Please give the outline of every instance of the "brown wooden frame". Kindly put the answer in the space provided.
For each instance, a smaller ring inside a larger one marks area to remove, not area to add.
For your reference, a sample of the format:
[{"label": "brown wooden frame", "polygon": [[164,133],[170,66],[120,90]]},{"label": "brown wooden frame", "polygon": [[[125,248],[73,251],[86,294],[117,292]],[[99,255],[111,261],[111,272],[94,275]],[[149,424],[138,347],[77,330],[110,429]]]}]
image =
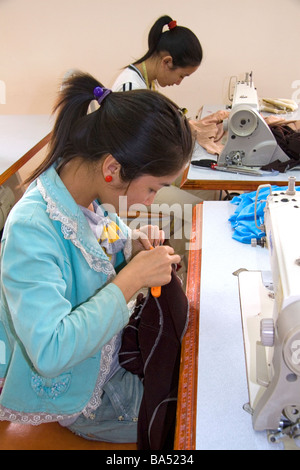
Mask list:
[{"label": "brown wooden frame", "polygon": [[37,153],[46,145],[47,145],[50,139],[51,135],[51,133],[49,133],[20,158],[12,165],[5,171],[0,175],[0,186],[4,183],[12,176],[26,163]]},{"label": "brown wooden frame", "polygon": [[198,367],[199,318],[200,308],[200,290],[201,274],[202,240],[203,206],[202,203],[194,207],[193,214],[192,229],[190,243],[189,259],[186,292],[189,303],[189,324],[182,343],[179,386],[178,393],[177,417],[174,446],[174,450],[195,450],[196,442],[197,393]]},{"label": "brown wooden frame", "polygon": [[[277,186],[287,186],[288,181],[275,181],[273,182],[269,180],[242,180],[226,180],[222,179],[210,180],[191,180],[187,179],[189,167],[185,169],[180,186],[181,189],[192,190],[222,190],[253,191],[257,190],[258,186],[265,184],[273,184]],[[300,184],[299,180],[296,185]]]}]

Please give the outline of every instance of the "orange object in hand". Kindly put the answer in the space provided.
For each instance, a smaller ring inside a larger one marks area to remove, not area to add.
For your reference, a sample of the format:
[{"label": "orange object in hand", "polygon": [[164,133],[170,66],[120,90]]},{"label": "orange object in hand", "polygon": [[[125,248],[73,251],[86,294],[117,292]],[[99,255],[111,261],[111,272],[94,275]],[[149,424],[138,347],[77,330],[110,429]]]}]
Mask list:
[{"label": "orange object in hand", "polygon": [[[160,286],[156,286],[151,288],[151,292],[152,296],[156,298],[160,297],[161,293],[161,288]],[[155,248],[151,246],[150,250]]]},{"label": "orange object in hand", "polygon": [[152,296],[157,298],[160,297],[161,293],[161,287],[159,286],[155,286],[157,287],[153,287],[152,286],[151,291]]}]

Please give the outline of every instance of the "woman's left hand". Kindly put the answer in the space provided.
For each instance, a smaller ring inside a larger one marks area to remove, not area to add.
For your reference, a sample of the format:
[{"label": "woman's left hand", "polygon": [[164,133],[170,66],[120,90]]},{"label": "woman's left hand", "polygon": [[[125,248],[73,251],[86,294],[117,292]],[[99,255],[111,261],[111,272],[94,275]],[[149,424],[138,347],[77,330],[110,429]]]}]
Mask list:
[{"label": "woman's left hand", "polygon": [[133,256],[139,252],[143,250],[149,250],[153,247],[155,247],[163,244],[165,240],[165,234],[163,230],[160,230],[158,226],[151,225],[147,225],[137,229],[133,230],[132,235],[132,244],[133,242],[132,250]]}]

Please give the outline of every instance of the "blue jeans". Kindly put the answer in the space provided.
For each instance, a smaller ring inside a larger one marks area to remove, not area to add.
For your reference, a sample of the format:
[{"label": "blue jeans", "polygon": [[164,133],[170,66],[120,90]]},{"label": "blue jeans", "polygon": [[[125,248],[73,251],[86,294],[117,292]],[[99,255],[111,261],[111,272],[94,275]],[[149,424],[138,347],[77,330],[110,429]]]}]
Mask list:
[{"label": "blue jeans", "polygon": [[137,425],[139,410],[143,394],[143,386],[138,376],[122,368],[103,386],[102,403],[94,413],[88,418],[81,414],[73,424],[68,427],[71,431],[80,436],[90,440],[94,440],[117,443],[130,443],[137,442]]}]

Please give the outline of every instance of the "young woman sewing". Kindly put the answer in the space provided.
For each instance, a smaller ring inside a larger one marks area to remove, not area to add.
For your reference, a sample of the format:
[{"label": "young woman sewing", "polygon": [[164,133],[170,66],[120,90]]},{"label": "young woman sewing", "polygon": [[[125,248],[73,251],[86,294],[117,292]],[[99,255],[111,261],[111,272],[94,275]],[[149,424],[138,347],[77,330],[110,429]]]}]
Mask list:
[{"label": "young woman sewing", "polygon": [[[117,442],[133,442],[136,438],[136,424],[143,388],[137,376],[120,368],[118,360],[121,333],[129,318],[128,301],[140,288],[167,284],[171,278],[171,265],[181,260],[171,247],[159,246],[150,251],[151,245],[159,245],[164,235],[157,230],[151,232],[148,226],[133,234],[117,215],[120,196],[127,197],[128,206],[134,203],[151,204],[156,193],[162,186],[171,184],[189,160],[193,146],[190,128],[177,106],[160,94],[145,90],[122,93],[113,93],[88,74],[78,74],[65,83],[56,108],[57,116],[47,157],[30,178],[31,183],[24,196],[13,208],[6,223],[1,246],[1,277],[0,340],[6,344],[6,362],[0,365],[0,381],[3,387],[0,397],[0,419],[34,424],[56,421],[88,438]],[[88,113],[89,104],[96,99],[100,105],[96,111]]]},{"label": "young woman sewing", "polygon": [[[148,37],[148,51],[143,57],[126,67],[117,78],[113,85],[112,89],[116,91],[124,91],[147,88],[152,90],[156,88],[155,83],[162,87],[176,85],[180,85],[183,79],[194,73],[200,65],[202,60],[202,47],[196,35],[189,29],[179,25],[170,17],[166,15],[159,18],[154,24],[150,30]],[[167,31],[162,30],[166,25]]]},{"label": "young woman sewing", "polygon": [[[190,29],[179,25],[170,16],[166,15],[157,19],[150,30],[148,37],[148,50],[144,56],[127,67],[122,71],[113,84],[112,89],[116,91],[125,91],[139,89],[157,90],[157,86],[163,87],[175,85],[180,85],[183,79],[193,74],[199,67],[202,61],[203,54],[201,44],[197,37]],[[178,207],[174,219],[174,232],[170,239],[170,243],[178,254],[182,256],[182,268],[180,274],[184,280],[187,270],[188,260],[187,247],[190,239],[191,221],[190,211],[185,208],[191,208],[202,201],[208,199],[215,199],[215,192],[205,190],[195,191],[185,191],[179,188],[182,175],[180,175],[174,185],[162,188],[155,197],[154,204],[164,207],[167,203],[169,208]],[[151,212],[155,213],[157,209],[153,208]]]}]

